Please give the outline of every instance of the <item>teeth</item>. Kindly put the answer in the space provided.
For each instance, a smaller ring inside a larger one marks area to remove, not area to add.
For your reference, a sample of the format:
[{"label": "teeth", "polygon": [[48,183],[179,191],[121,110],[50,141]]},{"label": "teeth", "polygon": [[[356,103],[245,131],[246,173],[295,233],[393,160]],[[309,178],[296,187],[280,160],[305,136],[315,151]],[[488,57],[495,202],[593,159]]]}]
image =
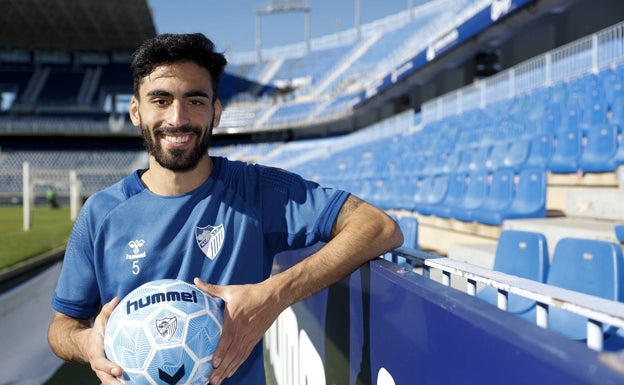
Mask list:
[{"label": "teeth", "polygon": [[185,136],[165,136],[165,140],[175,143],[181,143],[185,142],[189,140],[189,136],[187,135]]}]

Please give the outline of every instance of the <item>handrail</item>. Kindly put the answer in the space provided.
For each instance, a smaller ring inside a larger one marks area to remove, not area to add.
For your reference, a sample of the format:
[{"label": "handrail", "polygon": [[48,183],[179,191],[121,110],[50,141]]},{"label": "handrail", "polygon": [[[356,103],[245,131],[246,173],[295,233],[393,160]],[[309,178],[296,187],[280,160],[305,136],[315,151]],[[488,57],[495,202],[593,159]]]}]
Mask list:
[{"label": "handrail", "polygon": [[443,272],[442,285],[451,286],[451,276],[456,276],[466,278],[468,283],[467,294],[475,296],[477,282],[498,289],[498,307],[502,310],[507,311],[507,295],[511,293],[536,301],[537,305],[536,324],[543,328],[548,328],[548,310],[552,307],[560,308],[588,319],[587,326],[587,347],[597,351],[603,351],[603,340],[602,325],[605,324],[624,329],[624,303],[609,300],[602,298],[515,276],[433,254],[420,250],[402,247],[394,250],[391,254],[395,257],[400,256],[412,261],[423,267],[423,276],[431,278],[430,273],[431,269],[437,269]]},{"label": "handrail", "polygon": [[592,34],[578,39],[565,45],[553,49],[543,54],[529,59],[488,78],[480,80],[423,103],[421,109],[425,122],[429,122],[439,120],[449,116],[457,115],[478,107],[483,108],[499,101],[505,100],[529,93],[536,89],[550,86],[555,83],[563,82],[589,74],[595,74],[606,68],[624,63],[624,21]]}]

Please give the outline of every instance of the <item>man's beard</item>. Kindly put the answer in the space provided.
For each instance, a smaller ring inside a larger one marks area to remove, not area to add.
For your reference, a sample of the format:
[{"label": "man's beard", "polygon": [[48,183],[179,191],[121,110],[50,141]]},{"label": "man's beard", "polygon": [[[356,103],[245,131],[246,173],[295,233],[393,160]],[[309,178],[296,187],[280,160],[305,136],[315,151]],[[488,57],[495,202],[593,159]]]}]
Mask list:
[{"label": "man's beard", "polygon": [[[203,137],[201,127],[192,126],[170,127],[171,128],[159,127],[152,131],[141,123],[141,132],[144,140],[144,144],[149,154],[153,156],[158,163],[163,167],[173,171],[180,172],[192,170],[196,167],[202,157],[207,154],[210,143],[210,139],[211,127],[207,127]],[[194,133],[199,140],[197,140],[194,147],[190,149],[172,149],[164,150],[161,145],[160,140],[161,135],[168,133],[172,134],[179,133]]]}]

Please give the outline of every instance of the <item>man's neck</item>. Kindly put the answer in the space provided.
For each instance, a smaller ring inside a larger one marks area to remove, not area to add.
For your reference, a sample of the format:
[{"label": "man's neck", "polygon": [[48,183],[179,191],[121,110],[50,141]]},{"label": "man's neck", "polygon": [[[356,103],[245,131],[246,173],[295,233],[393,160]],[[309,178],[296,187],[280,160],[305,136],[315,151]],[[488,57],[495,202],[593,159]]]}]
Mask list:
[{"label": "man's neck", "polygon": [[164,168],[150,155],[149,162],[149,168],[142,174],[141,179],[148,189],[156,194],[164,196],[173,196],[187,193],[197,188],[205,182],[209,177],[213,167],[212,159],[207,156],[203,157],[194,169],[183,172],[177,172]]}]

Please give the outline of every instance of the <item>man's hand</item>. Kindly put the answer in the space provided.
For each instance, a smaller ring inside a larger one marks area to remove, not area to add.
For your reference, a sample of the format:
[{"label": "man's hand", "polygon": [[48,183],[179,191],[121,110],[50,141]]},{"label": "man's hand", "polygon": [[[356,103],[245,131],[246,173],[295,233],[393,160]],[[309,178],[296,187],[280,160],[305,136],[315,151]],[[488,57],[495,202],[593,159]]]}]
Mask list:
[{"label": "man's hand", "polygon": [[57,356],[64,360],[90,364],[91,368],[104,385],[118,385],[122,383],[115,378],[122,375],[122,368],[106,358],[104,350],[104,338],[105,328],[112,311],[121,300],[116,297],[102,307],[101,311],[91,327],[89,320],[76,319],[63,314],[56,312],[48,332],[48,339],[51,347]]},{"label": "man's hand", "polygon": [[245,360],[283,309],[277,300],[271,298],[273,293],[266,284],[219,286],[206,283],[196,277],[194,282],[197,287],[211,296],[223,299],[225,303],[223,328],[221,338],[213,357],[213,372],[210,378],[210,384],[219,385],[225,379],[231,377]]},{"label": "man's hand", "polygon": [[95,319],[87,340],[86,354],[92,369],[100,380],[102,381],[102,385],[117,385],[122,383],[115,378],[122,376],[122,368],[118,365],[108,360],[105,355],[104,348],[104,336],[106,326],[112,312],[121,300],[117,296],[115,298],[103,306],[99,314]]}]

